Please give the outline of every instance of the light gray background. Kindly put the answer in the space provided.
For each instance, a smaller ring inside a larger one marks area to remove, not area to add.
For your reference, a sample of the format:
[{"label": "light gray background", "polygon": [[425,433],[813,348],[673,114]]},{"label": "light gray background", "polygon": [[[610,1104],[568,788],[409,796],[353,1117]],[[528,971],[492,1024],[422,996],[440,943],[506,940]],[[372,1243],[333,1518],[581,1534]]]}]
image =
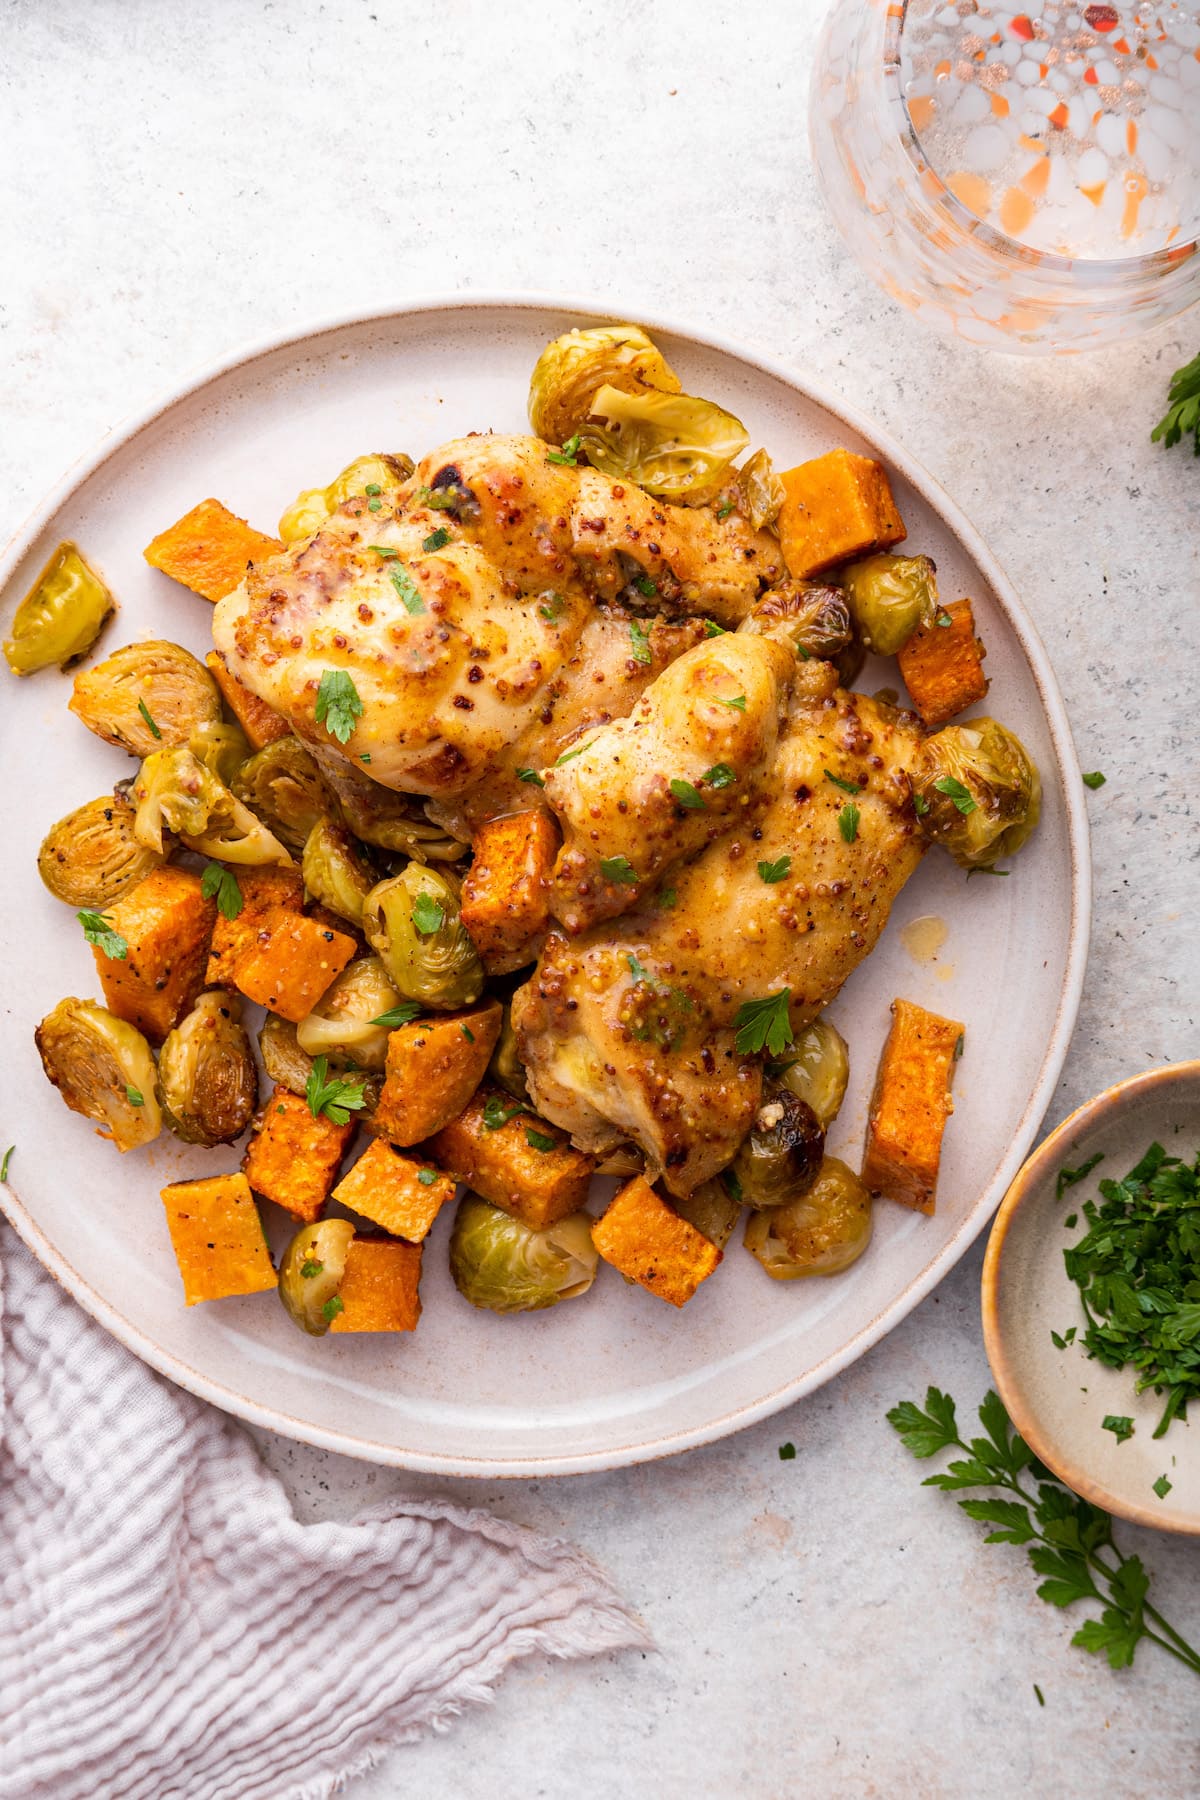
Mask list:
[{"label": "light gray background", "polygon": [[[822,1],[450,0],[435,8],[378,0],[6,0],[0,7],[0,393],[0,528],[13,528],[65,465],[122,416],[243,339],[424,291],[521,288],[604,293],[722,330],[812,370],[899,434],[974,518],[1023,593],[1058,668],[1085,768],[1104,769],[1109,785],[1089,798],[1096,865],[1093,952],[1078,1030],[1048,1125],[1115,1078],[1197,1052],[1197,602],[1200,597],[1200,463],[1149,446],[1170,371],[1200,348],[1200,312],[1118,352],[1052,363],[990,358],[941,341],[885,300],[847,258],[815,190],[805,139],[806,84]],[[352,1790],[364,1800],[594,1800],[616,1794],[790,1796],[1185,1796],[1200,1788],[1195,1679],[1150,1649],[1119,1677],[1067,1645],[1072,1622],[1039,1603],[1019,1552],[981,1546],[979,1530],[930,1489],[882,1420],[887,1407],[936,1381],[973,1406],[989,1383],[979,1332],[977,1249],[907,1323],[848,1374],[773,1421],[671,1462],[593,1478],[480,1486],[386,1472],[257,1435],[306,1518],[340,1515],[392,1493],[444,1494],[575,1539],[609,1567],[652,1627],[660,1652],[563,1667],[527,1663],[448,1734],[396,1755]],[[1174,1623],[1200,1639],[1200,1551],[1128,1528]]]}]

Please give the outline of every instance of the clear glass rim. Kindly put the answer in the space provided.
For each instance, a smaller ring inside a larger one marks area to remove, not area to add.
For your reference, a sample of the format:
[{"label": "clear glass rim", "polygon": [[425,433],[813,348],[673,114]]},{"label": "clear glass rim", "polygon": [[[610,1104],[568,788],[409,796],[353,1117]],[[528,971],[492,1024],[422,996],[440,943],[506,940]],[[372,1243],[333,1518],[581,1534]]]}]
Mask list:
[{"label": "clear glass rim", "polygon": [[883,62],[885,92],[898,129],[900,143],[918,175],[936,183],[936,192],[926,196],[956,227],[993,252],[1047,273],[1102,284],[1134,283],[1148,276],[1161,276],[1188,263],[1200,250],[1200,225],[1190,237],[1175,245],[1120,258],[1067,257],[1057,252],[1040,250],[1019,242],[978,217],[946,186],[923,152],[904,97],[901,79],[901,41],[909,0],[881,0],[886,12]]}]

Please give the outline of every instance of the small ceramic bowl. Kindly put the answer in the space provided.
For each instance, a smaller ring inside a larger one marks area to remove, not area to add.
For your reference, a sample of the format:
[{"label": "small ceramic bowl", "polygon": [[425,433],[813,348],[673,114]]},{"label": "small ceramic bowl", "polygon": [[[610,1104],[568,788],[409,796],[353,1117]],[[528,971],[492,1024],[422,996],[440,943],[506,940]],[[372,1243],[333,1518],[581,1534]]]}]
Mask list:
[{"label": "small ceramic bowl", "polygon": [[[1165,1400],[1150,1390],[1138,1396],[1132,1369],[1113,1370],[1088,1357],[1077,1339],[1061,1350],[1050,1335],[1086,1325],[1078,1289],[1066,1274],[1062,1252],[1083,1237],[1082,1201],[1095,1198],[1098,1179],[1125,1176],[1154,1140],[1187,1161],[1200,1150],[1200,1061],[1153,1068],[1104,1092],[1066,1119],[1030,1156],[1007,1191],[990,1233],[981,1284],[984,1341],[997,1389],[1015,1426],[1040,1460],[1079,1495],[1115,1515],[1158,1529],[1200,1535],[1200,1400],[1191,1404],[1192,1423],[1174,1421],[1162,1439],[1152,1437]],[[1077,1168],[1099,1151],[1105,1158],[1088,1177],[1056,1197],[1058,1171]],[[1122,1442],[1101,1424],[1107,1414],[1132,1417],[1134,1434]],[[1171,1490],[1160,1499],[1153,1484],[1165,1475]],[[1079,1214],[1073,1229],[1063,1222]]]}]

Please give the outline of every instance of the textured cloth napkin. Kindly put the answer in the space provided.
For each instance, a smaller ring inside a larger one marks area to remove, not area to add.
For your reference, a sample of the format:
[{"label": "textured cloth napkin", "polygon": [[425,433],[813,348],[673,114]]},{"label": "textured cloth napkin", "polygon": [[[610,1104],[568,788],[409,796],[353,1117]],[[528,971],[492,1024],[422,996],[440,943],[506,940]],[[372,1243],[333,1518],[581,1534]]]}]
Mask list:
[{"label": "textured cloth napkin", "polygon": [[263,1467],[249,1438],[226,1416],[159,1378],[81,1311],[0,1223],[0,1795],[6,1800],[319,1800],[428,1727],[445,1726],[469,1701],[486,1701],[508,1663],[533,1651],[569,1658],[647,1644],[646,1634],[597,1567],[568,1544],[451,1504],[397,1502],[372,1509],[350,1523],[298,1524],[279,1482]]}]

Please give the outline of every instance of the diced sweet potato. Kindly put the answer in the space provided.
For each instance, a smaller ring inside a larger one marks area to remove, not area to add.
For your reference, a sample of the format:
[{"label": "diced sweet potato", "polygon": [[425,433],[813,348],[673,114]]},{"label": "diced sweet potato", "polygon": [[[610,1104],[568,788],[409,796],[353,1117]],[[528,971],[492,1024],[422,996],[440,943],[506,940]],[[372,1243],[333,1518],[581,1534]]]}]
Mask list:
[{"label": "diced sweet potato", "polygon": [[259,925],[251,942],[234,958],[233,983],[248,998],[296,1024],[303,1020],[353,957],[357,946],[355,939],[323,923],[280,906],[268,912]]},{"label": "diced sweet potato", "polygon": [[377,1138],[333,1191],[333,1198],[398,1238],[417,1244],[426,1237],[441,1207],[453,1198],[458,1183],[421,1159],[406,1156],[383,1140]]},{"label": "diced sweet potato", "polygon": [[357,1126],[354,1120],[339,1126],[323,1113],[314,1117],[306,1100],[277,1085],[262,1108],[243,1160],[243,1169],[252,1188],[304,1222],[312,1224],[321,1212],[335,1181],[337,1169]]},{"label": "diced sweet potato", "polygon": [[463,884],[461,918],[489,973],[505,973],[531,960],[530,943],[545,929],[548,919],[548,879],[559,848],[559,830],[548,811],[539,809],[489,821],[480,828],[473,840],[473,861]]},{"label": "diced sweet potato", "polygon": [[683,1306],[722,1259],[722,1253],[712,1241],[674,1211],[643,1176],[636,1177],[620,1190],[591,1231],[597,1253],[629,1279],[678,1308]]},{"label": "diced sweet potato", "polygon": [[933,1214],[944,1124],[953,1107],[949,1089],[964,1037],[964,1025],[929,1012],[915,1004],[898,998],[892,1005],[893,1021],[880,1061],[870,1108],[862,1181],[874,1195],[880,1194],[928,1214]]},{"label": "diced sweet potato", "polygon": [[356,1237],[348,1247],[345,1270],[339,1292],[343,1309],[332,1318],[330,1332],[403,1332],[415,1330],[422,1310],[418,1292],[423,1246],[394,1240]]},{"label": "diced sweet potato", "polygon": [[219,913],[214,926],[206,974],[207,985],[233,985],[235,965],[239,956],[254,943],[265,920],[273,911],[282,908],[298,913],[303,905],[304,887],[300,869],[272,867],[238,868],[233,870],[242,898],[242,909],[232,921]]},{"label": "diced sweet potato", "polygon": [[276,1278],[262,1224],[244,1173],[231,1174],[170,1184],[161,1191],[168,1227],[183,1283],[186,1304],[266,1291],[275,1287]]},{"label": "diced sweet potato", "polygon": [[887,476],[879,462],[839,448],[781,474],[785,497],[777,522],[783,556],[793,577],[804,578],[821,573],[842,562],[891,547],[908,535],[893,498]]},{"label": "diced sweet potato", "polygon": [[403,1148],[423,1141],[461,1113],[482,1080],[501,1029],[502,1010],[498,1002],[488,1000],[463,1012],[428,1017],[392,1031],[389,1037],[385,1080],[378,1105],[370,1122],[372,1131]]},{"label": "diced sweet potato", "polygon": [[245,576],[247,565],[279,553],[283,543],[256,530],[211,497],[196,505],[173,525],[155,537],[143,552],[146,562],[214,604],[239,585]]},{"label": "diced sweet potato", "polygon": [[572,1147],[565,1133],[526,1110],[521,1110],[508,1092],[495,1088],[478,1090],[462,1113],[433,1136],[424,1148],[439,1164],[481,1196],[536,1230],[542,1230],[585,1204],[595,1161]]},{"label": "diced sweet potato", "polygon": [[942,609],[950,623],[920,627],[898,654],[899,667],[915,707],[926,727],[935,728],[985,697],[990,686],[982,668],[985,649],[975,634],[973,610],[970,600],[965,598]]},{"label": "diced sweet potato", "polygon": [[189,1009],[205,984],[205,967],[217,913],[216,900],[204,899],[199,876],[171,865],[154,870],[105,911],[112,930],[125,939],[128,951],[124,959],[106,957],[97,946],[94,953],[106,1003],[112,1014],[138,1027],[152,1043],[159,1044]]},{"label": "diced sweet potato", "polygon": [[258,750],[270,742],[289,735],[291,728],[285,719],[230,672],[221,654],[213,650],[204,658],[227,706],[233,714],[253,749]]}]

